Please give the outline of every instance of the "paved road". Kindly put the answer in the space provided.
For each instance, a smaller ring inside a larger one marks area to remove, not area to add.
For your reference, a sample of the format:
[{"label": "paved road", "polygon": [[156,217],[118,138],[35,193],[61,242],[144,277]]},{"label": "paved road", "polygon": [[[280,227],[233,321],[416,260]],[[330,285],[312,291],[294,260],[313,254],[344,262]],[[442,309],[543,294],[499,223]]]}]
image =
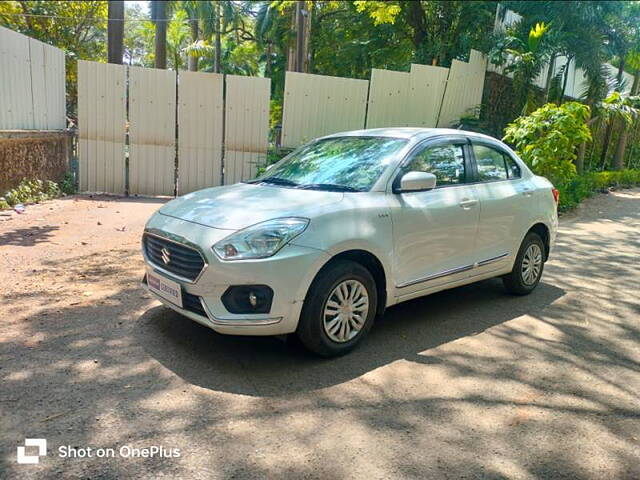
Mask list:
[{"label": "paved road", "polygon": [[[142,294],[136,284],[142,270],[136,243],[143,221],[158,204],[152,202],[92,200],[64,201],[30,209],[30,215],[0,223],[0,250],[3,322],[0,326],[0,478],[82,477],[98,478],[161,477],[224,478],[534,478],[640,478],[640,298],[640,190],[598,196],[562,222],[558,243],[538,291],[524,298],[506,296],[495,279],[393,307],[374,328],[365,345],[347,357],[330,360],[316,359],[275,339],[222,337],[169,311]],[[50,449],[39,465],[16,465],[16,447],[26,437],[46,437]],[[60,458],[59,446],[92,447],[91,458]],[[167,457],[125,457],[134,448],[162,446]],[[111,448],[118,458],[97,458],[98,447]]]}]

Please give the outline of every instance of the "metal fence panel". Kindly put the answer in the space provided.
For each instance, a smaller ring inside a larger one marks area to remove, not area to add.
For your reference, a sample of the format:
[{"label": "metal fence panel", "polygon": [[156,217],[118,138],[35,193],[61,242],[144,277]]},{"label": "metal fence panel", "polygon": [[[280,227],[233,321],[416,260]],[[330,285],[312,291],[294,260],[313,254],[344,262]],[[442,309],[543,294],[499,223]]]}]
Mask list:
[{"label": "metal fence panel", "polygon": [[360,129],[364,128],[369,84],[369,80],[362,80],[293,72],[286,72],[283,112],[282,133],[282,146],[286,148],[294,148],[312,139],[337,132]]},{"label": "metal fence panel", "polygon": [[45,69],[45,85],[47,98],[46,102],[47,120],[47,129],[51,130],[62,129],[66,128],[66,87],[65,64],[65,55],[63,51],[47,44],[43,44]]},{"label": "metal fence panel", "polygon": [[410,84],[410,74],[406,72],[384,70],[372,68],[366,123],[366,128],[391,127],[403,127],[407,126]]},{"label": "metal fence panel", "polygon": [[30,72],[31,90],[33,105],[33,123],[31,128],[44,130],[48,128],[47,111],[47,94],[45,56],[43,43],[35,39],[29,38]]},{"label": "metal fence panel", "polygon": [[224,77],[220,74],[193,72],[180,72],[178,78],[178,191],[180,195],[203,188],[221,185],[222,163],[223,82]]},{"label": "metal fence panel", "polygon": [[129,191],[134,194],[153,195],[173,195],[175,188],[175,163],[176,153],[175,148],[176,126],[176,72],[172,71],[139,67],[129,67]]},{"label": "metal fence panel", "polygon": [[453,125],[464,115],[472,112],[474,108],[481,104],[487,61],[486,56],[476,50],[471,50],[470,59],[468,63],[459,61],[454,59],[451,66],[438,122],[438,127],[449,127]]},{"label": "metal fence panel", "polygon": [[0,86],[0,129],[33,129],[33,98],[31,92],[31,80],[29,46],[29,38],[6,28],[0,26]]},{"label": "metal fence panel", "polygon": [[224,183],[229,184],[252,178],[257,170],[258,166],[266,161],[266,155],[268,144],[269,121],[270,79],[266,78],[226,75],[225,128]]},{"label": "metal fence panel", "polygon": [[63,51],[39,41],[0,26],[0,100],[0,129],[62,129],[66,128],[65,95],[65,71]]},{"label": "metal fence panel", "polygon": [[125,192],[125,94],[126,82],[124,66],[86,61],[78,61],[78,68],[79,177],[79,187],[81,191],[120,193]]},{"label": "metal fence panel", "polygon": [[436,127],[445,90],[450,69],[442,67],[416,64],[412,64],[411,68],[409,101],[407,110],[408,114],[407,126],[416,127],[431,128]]}]

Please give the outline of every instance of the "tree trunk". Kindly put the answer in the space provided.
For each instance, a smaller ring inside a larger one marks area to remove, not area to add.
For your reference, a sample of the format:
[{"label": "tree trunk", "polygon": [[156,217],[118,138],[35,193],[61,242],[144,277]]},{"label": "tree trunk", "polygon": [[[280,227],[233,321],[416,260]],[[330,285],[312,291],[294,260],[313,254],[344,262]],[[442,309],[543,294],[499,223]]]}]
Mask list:
[{"label": "tree trunk", "polygon": [[613,165],[614,170],[620,170],[624,169],[624,160],[626,147],[628,139],[629,131],[629,127],[622,121],[621,130],[618,139],[614,156]]},{"label": "tree trunk", "polygon": [[631,95],[635,95],[634,96],[638,94],[640,90],[640,69],[635,72],[633,84],[631,90]]},{"label": "tree trunk", "polygon": [[214,73],[221,73],[221,11],[220,4],[218,1],[215,6],[215,16],[214,20],[215,28],[215,38],[214,42],[215,46],[214,59]]},{"label": "tree trunk", "polygon": [[108,63],[122,64],[123,58],[124,15],[124,0],[109,0],[108,5]]},{"label": "tree trunk", "polygon": [[[189,19],[190,32],[191,31],[192,42],[195,43],[199,40],[199,30],[198,19]],[[199,57],[192,55],[188,55],[188,71],[198,71],[198,63]]]},{"label": "tree trunk", "polygon": [[[620,137],[616,146],[616,150],[613,162],[612,168],[616,170],[622,169],[624,158],[624,151],[626,148],[626,135],[625,133],[627,129],[626,125],[623,122]],[[605,168],[609,146],[613,130],[615,119],[608,122],[605,134],[600,160],[603,169]],[[623,75],[625,63],[623,57],[620,62],[616,78],[617,82],[616,90],[621,91]]]},{"label": "tree trunk", "polygon": [[310,45],[311,35],[311,31],[312,11],[313,5],[308,9],[305,8],[304,13],[304,30],[303,49],[304,55],[302,71],[306,73],[310,73],[311,55],[311,49]]},{"label": "tree trunk", "polygon": [[304,29],[305,25],[304,16],[304,9],[303,0],[298,0],[296,3],[296,31],[295,72],[303,72],[304,67]]},{"label": "tree trunk", "polygon": [[549,92],[553,75],[555,64],[556,55],[553,53],[550,58],[545,85],[544,96],[544,104],[548,103],[549,99]]},{"label": "tree trunk", "polygon": [[625,66],[626,64],[625,59],[625,55],[621,56],[621,57],[617,75],[616,79],[617,81],[617,90],[622,91],[621,87],[622,81],[624,77],[623,75]]},{"label": "tree trunk", "polygon": [[439,54],[434,52],[433,55],[429,54],[426,47],[427,34],[425,25],[426,21],[425,14],[421,2],[415,1],[410,2],[400,2],[402,6],[406,9],[405,16],[407,22],[413,31],[411,38],[414,47],[416,63],[424,64],[431,63],[433,66],[439,64]]},{"label": "tree trunk", "polygon": [[576,170],[578,174],[578,175],[582,175],[584,172],[584,161],[586,150],[586,142],[584,142],[579,145],[578,150],[577,157],[575,161]]},{"label": "tree trunk", "polygon": [[567,57],[567,62],[565,68],[563,83],[562,88],[560,101],[559,103],[563,105],[564,101],[569,73],[569,69],[572,58],[573,57]]},{"label": "tree trunk", "polygon": [[609,144],[611,139],[611,135],[613,126],[613,120],[610,120],[607,124],[601,152],[600,161],[601,166],[604,171],[606,165],[607,155],[609,148]]},{"label": "tree trunk", "polygon": [[155,39],[154,43],[155,51],[155,68],[166,69],[167,63],[167,51],[166,44],[167,26],[166,1],[156,0],[153,1],[151,6],[152,10],[152,18],[155,24]]}]

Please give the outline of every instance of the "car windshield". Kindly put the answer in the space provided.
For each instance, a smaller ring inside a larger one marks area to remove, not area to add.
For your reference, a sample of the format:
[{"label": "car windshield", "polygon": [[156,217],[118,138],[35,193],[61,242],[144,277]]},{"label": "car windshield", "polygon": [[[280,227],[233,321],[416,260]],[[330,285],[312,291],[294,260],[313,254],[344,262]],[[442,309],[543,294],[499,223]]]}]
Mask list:
[{"label": "car windshield", "polygon": [[345,136],[325,139],[314,142],[301,148],[270,169],[251,183],[264,183],[306,189],[341,191],[369,191],[397,152],[408,142],[404,139],[368,136],[361,137],[353,136]]}]

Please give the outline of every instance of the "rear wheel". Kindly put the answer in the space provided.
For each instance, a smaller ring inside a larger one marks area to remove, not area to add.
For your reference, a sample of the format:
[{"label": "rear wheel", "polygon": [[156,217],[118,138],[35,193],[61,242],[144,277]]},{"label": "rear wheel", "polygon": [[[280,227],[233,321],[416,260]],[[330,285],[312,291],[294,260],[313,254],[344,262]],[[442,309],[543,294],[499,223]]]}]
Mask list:
[{"label": "rear wheel", "polygon": [[342,259],[327,267],[320,272],[312,284],[307,294],[296,334],[303,345],[309,350],[321,356],[335,356],[344,354],[352,350],[364,337],[372,326],[377,306],[377,293],[374,279],[369,271],[358,263]]},{"label": "rear wheel", "polygon": [[529,232],[526,236],[521,245],[512,270],[509,274],[503,277],[503,284],[508,292],[517,295],[525,295],[531,293],[537,286],[541,278],[544,266],[545,250],[544,243],[539,235],[534,232]]}]

